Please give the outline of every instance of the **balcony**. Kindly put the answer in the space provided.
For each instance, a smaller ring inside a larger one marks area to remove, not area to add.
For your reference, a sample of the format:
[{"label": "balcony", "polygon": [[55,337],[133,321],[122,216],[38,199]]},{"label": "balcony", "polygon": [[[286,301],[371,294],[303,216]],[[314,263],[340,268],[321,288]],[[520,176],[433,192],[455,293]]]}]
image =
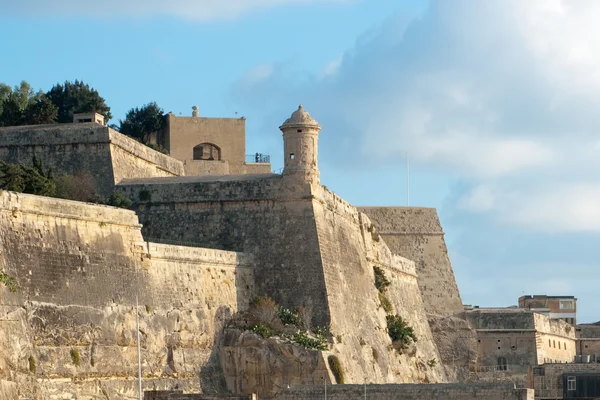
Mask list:
[{"label": "balcony", "polygon": [[266,155],[259,153],[254,153],[256,154],[246,155],[246,163],[270,163],[270,155]]}]

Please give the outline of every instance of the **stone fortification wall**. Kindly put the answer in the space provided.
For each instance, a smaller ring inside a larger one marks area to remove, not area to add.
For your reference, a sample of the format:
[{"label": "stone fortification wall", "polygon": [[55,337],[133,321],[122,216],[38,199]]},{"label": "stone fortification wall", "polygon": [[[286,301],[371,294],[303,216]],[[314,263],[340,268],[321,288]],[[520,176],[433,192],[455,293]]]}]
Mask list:
[{"label": "stone fortification wall", "polygon": [[[339,385],[327,387],[327,398],[333,400],[359,399],[364,397],[366,388],[367,398],[377,400],[394,400],[398,399],[407,400],[441,399],[448,400],[464,400],[476,398],[490,400],[534,400],[534,393],[533,389],[515,389],[512,383],[496,383],[490,384],[481,383],[477,384],[442,384],[412,385],[359,385]],[[278,400],[298,400],[323,398],[326,389],[320,386],[293,388],[277,397]]]},{"label": "stone fortification wall", "polygon": [[136,214],[127,210],[0,191],[0,266],[18,281],[19,289],[16,294],[0,288],[0,369],[0,379],[17,383],[18,396],[39,399],[68,399],[101,397],[111,399],[136,399],[137,353],[136,349],[135,312],[136,294],[139,298],[142,363],[145,386],[170,389],[176,382],[183,390],[208,392],[220,390],[225,382],[219,368],[218,355],[213,345],[220,340],[221,327],[236,311],[247,308],[247,300],[254,296],[252,261],[241,254],[209,249],[201,249],[143,242]]},{"label": "stone fortification wall", "polygon": [[64,124],[10,127],[0,128],[0,160],[11,163],[31,164],[34,154],[41,159],[46,167],[51,167],[56,175],[89,172],[94,178],[99,194],[106,198],[113,192],[115,183],[126,177],[141,176],[175,176],[184,174],[183,163],[156,151],[107,127],[92,123],[81,124]]},{"label": "stone fortification wall", "polygon": [[136,141],[107,127],[110,144],[112,167],[113,165],[114,182],[117,183],[126,178],[149,177],[176,176],[181,176],[185,174],[184,167],[182,162],[152,149]]},{"label": "stone fortification wall", "polygon": [[[372,382],[445,381],[420,297],[413,262],[392,254],[383,241],[379,239],[372,223],[352,206],[320,186],[301,185],[277,175],[256,176],[158,178],[123,181],[119,188],[131,199],[150,198],[135,205],[142,222],[145,236],[161,241],[183,241],[197,243],[203,246],[252,253],[258,266],[255,273],[257,293],[268,294],[285,307],[309,307],[312,311],[314,325],[331,327],[335,342],[332,352],[337,355],[345,369],[347,382],[361,382],[366,378]],[[379,308],[378,293],[374,285],[373,265],[382,266],[393,283],[387,294],[397,311],[414,328],[419,340],[409,353],[400,354],[391,347],[391,341],[386,331],[385,312]]]},{"label": "stone fortification wall", "polygon": [[31,164],[34,155],[43,161],[44,165],[53,169],[55,175],[68,174],[72,175],[78,172],[86,171],[93,175],[99,193],[103,196],[108,196],[112,193],[115,182],[111,162],[111,154],[108,142],[108,128],[94,123],[83,123],[81,124],[66,124],[10,127],[0,128],[0,160],[11,163]]},{"label": "stone fortification wall", "polygon": [[[315,217],[331,317],[331,331],[337,342],[333,351],[340,359],[343,365],[355,365],[347,372],[348,382],[362,382],[367,375],[369,382],[442,382],[446,379],[431,333],[419,291],[413,262],[393,254],[380,238],[367,216],[345,201],[319,185],[313,188]],[[393,313],[400,315],[413,329],[418,340],[414,347],[400,353],[389,349],[391,342],[386,330],[386,313],[381,306],[374,283],[374,265],[383,268],[392,285],[387,289],[386,296],[393,305]],[[427,365],[433,359],[434,366]]]},{"label": "stone fortification wall", "polygon": [[391,250],[396,254],[414,261],[416,265],[419,285],[427,313],[444,317],[462,312],[463,307],[444,239],[443,232],[436,210],[432,208],[404,207],[357,207],[361,211],[368,215]]},{"label": "stone fortification wall", "polygon": [[[294,187],[296,199],[288,201],[292,192],[280,175],[241,175],[220,177],[191,177],[126,180],[118,187],[127,197],[138,201],[135,207],[144,226],[143,230],[144,236],[156,241],[193,243],[205,247],[251,253],[260,267],[256,271],[257,292],[271,295],[278,303],[287,307],[309,307],[313,309],[314,324],[329,325],[329,315],[318,240],[309,187]],[[142,192],[146,194],[147,201],[139,201]]]}]

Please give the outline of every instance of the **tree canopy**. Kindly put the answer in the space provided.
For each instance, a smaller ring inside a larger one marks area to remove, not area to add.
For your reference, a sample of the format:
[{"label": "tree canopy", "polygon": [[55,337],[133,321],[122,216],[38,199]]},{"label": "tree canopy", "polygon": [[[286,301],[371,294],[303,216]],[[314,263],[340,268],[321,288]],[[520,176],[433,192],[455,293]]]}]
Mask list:
[{"label": "tree canopy", "polygon": [[151,134],[156,132],[164,126],[164,110],[158,106],[156,102],[151,102],[139,108],[134,108],[128,111],[125,120],[119,120],[120,125],[117,129],[122,133],[138,140],[145,144],[147,144],[150,138]]},{"label": "tree canopy", "polygon": [[58,108],[57,123],[68,123],[73,122],[73,113],[95,112],[104,116],[106,122],[112,118],[110,111],[110,107],[106,105],[104,98],[99,95],[98,91],[81,81],[75,79],[75,83],[67,81],[63,84],[58,83],[49,90],[46,94],[47,98]]},{"label": "tree canopy", "polygon": [[23,81],[13,88],[5,84],[0,84],[0,126],[10,126],[39,124],[56,123],[57,107],[48,100],[42,91],[35,92],[27,81]]}]

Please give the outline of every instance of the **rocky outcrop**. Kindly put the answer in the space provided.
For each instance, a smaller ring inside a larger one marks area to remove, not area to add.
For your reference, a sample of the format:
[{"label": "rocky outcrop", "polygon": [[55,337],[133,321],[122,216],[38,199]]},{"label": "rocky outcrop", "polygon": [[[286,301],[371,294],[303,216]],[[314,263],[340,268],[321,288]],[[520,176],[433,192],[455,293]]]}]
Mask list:
[{"label": "rocky outcrop", "polygon": [[219,356],[228,388],[231,392],[246,394],[257,393],[263,396],[275,396],[282,390],[289,386],[306,385],[323,385],[326,379],[329,385],[333,378],[329,373],[326,363],[326,353],[316,350],[308,349],[277,337],[265,339],[250,331],[243,332],[236,329],[226,329],[219,350]]}]

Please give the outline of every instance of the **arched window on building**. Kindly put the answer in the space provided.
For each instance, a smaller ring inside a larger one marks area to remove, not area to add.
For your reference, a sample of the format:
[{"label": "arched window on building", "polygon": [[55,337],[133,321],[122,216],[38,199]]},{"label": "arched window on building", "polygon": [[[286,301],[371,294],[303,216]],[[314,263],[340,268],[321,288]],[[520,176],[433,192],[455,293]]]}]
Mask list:
[{"label": "arched window on building", "polygon": [[507,369],[507,361],[505,357],[499,357],[497,361],[498,363],[498,370],[501,371],[506,371]]},{"label": "arched window on building", "polygon": [[210,143],[201,143],[193,148],[193,160],[221,160],[221,149],[217,145]]}]

